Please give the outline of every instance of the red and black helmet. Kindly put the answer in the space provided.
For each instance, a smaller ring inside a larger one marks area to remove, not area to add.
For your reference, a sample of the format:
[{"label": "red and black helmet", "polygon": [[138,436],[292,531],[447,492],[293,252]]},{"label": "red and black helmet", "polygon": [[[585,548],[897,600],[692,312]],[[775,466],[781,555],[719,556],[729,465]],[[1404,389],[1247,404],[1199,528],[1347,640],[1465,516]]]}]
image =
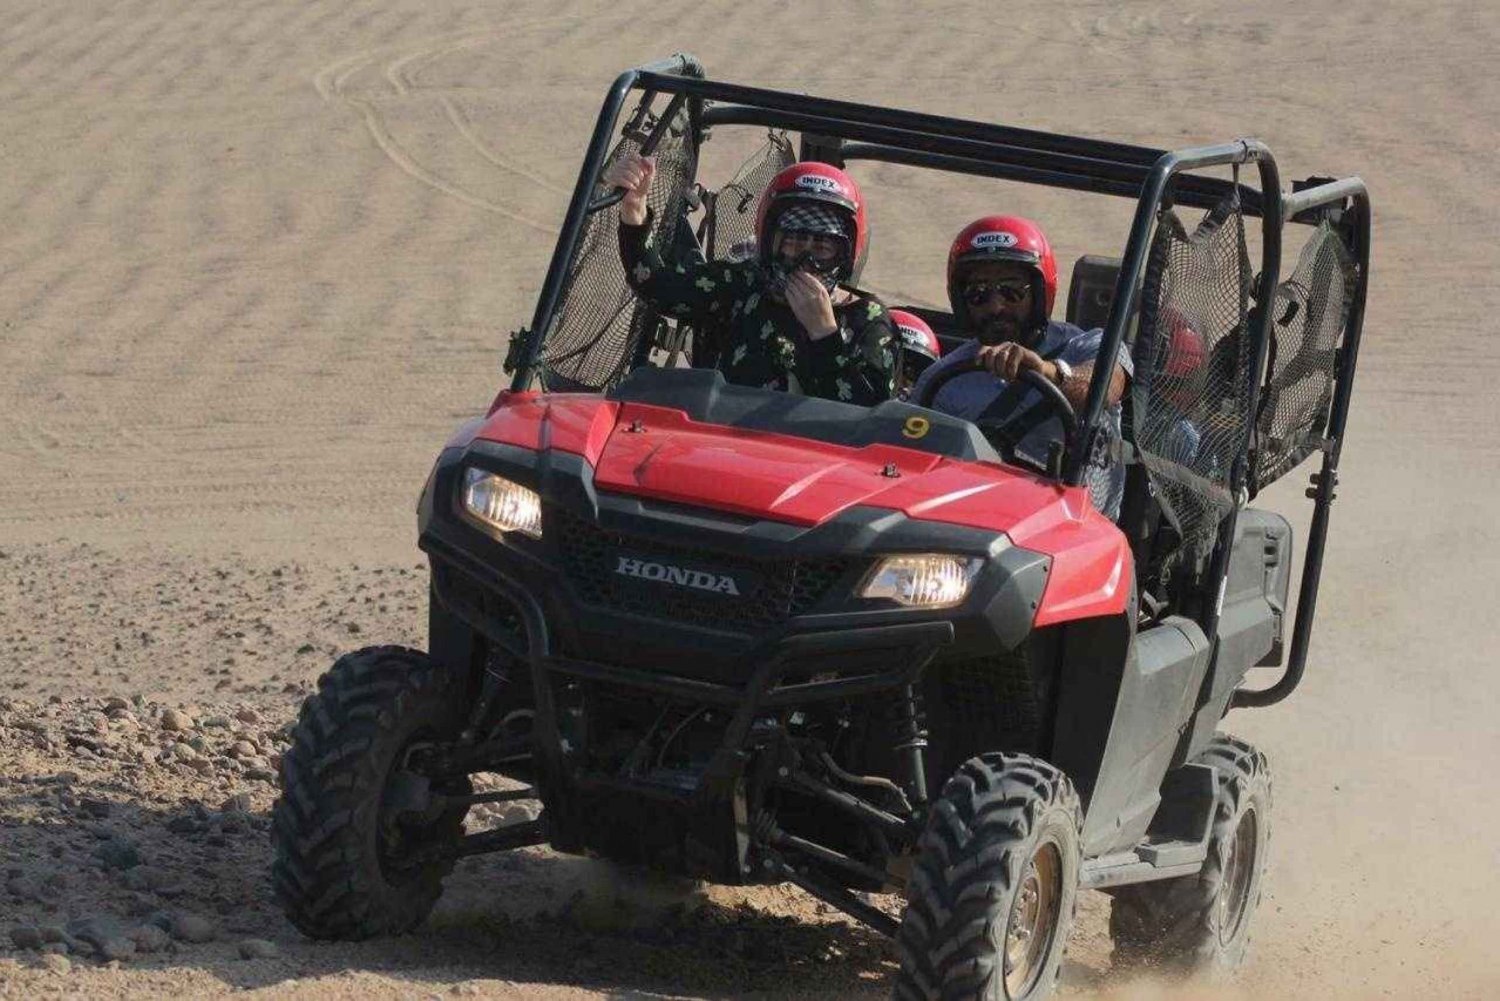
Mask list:
[{"label": "red and black helmet", "polygon": [[847,274],[842,278],[851,283],[856,281],[865,261],[869,239],[865,201],[859,187],[843,170],[823,162],[807,161],[794,164],[782,170],[771,180],[761,197],[757,214],[756,238],[762,262],[769,263],[773,251],[772,240],[780,216],[789,208],[800,202],[831,206],[846,215],[850,229],[850,258],[846,263]]},{"label": "red and black helmet", "polygon": [[947,290],[955,317],[964,327],[966,313],[957,279],[964,265],[985,261],[1014,261],[1027,266],[1032,274],[1034,325],[1041,328],[1050,317],[1057,292],[1057,268],[1055,256],[1044,232],[1035,222],[1021,217],[996,215],[981,218],[969,224],[957,235],[950,248],[947,267]]},{"label": "red and black helmet", "polygon": [[889,314],[901,339],[902,349],[905,353],[904,371],[914,376],[941,358],[942,348],[937,336],[927,323],[915,314],[899,309],[891,309]]},{"label": "red and black helmet", "polygon": [[1158,337],[1165,333],[1165,343],[1160,345],[1157,354],[1158,363],[1155,379],[1165,397],[1180,409],[1189,410],[1194,402],[1202,397],[1206,387],[1208,372],[1205,340],[1185,314],[1174,307],[1168,306],[1162,311],[1158,326]]}]

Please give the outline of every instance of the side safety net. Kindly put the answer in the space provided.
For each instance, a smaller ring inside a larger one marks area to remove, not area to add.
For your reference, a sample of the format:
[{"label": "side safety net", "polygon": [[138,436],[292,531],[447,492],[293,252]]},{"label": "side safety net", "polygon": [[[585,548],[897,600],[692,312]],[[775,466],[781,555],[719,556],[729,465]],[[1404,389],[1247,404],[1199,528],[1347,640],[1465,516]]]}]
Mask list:
[{"label": "side safety net", "polygon": [[743,259],[755,253],[756,210],[762,193],[776,174],[796,161],[796,155],[791,142],[784,131],[771,130],[763,146],[742,164],[731,180],[720,188],[713,199],[711,211],[705,220],[702,235],[702,242],[710,258],[717,260]]},{"label": "side safety net", "polygon": [[1258,406],[1254,478],[1255,490],[1274,482],[1320,448],[1331,408],[1342,340],[1356,283],[1356,264],[1337,231],[1325,219],[1306,242],[1293,273],[1278,286],[1272,309],[1272,337],[1267,377]]},{"label": "side safety net", "polygon": [[1230,472],[1247,439],[1255,354],[1248,322],[1252,275],[1238,196],[1231,195],[1208,212],[1190,233],[1172,208],[1160,213],[1142,291],[1140,325],[1134,347],[1130,435],[1164,515],[1181,536],[1181,553],[1194,564],[1212,551],[1221,521],[1233,507]]},{"label": "side safety net", "polygon": [[[633,293],[626,282],[618,248],[618,208],[598,210],[587,219],[563,286],[559,307],[550,330],[546,331],[542,360],[542,383],[548,390],[601,390],[611,385],[627,371],[643,337],[656,329],[657,313]],[[666,234],[682,216],[685,201],[696,174],[697,153],[685,104],[665,125],[651,111],[649,94],[633,113],[605,164],[613,163],[627,152],[636,152],[657,128],[665,129],[655,149],[657,171],[649,199],[655,233],[660,245],[669,245]],[[610,191],[600,184],[593,194],[597,199]],[[656,95],[655,102],[667,105],[666,96]]]}]

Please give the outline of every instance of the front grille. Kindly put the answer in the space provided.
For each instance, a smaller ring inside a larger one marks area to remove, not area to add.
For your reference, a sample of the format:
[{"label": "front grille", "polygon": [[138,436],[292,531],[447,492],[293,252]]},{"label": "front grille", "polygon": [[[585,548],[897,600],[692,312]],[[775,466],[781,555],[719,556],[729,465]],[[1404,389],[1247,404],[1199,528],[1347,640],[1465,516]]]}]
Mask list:
[{"label": "front grille", "polygon": [[[673,622],[745,632],[767,629],[810,610],[861,561],[847,558],[756,560],[714,551],[634,537],[607,530],[560,508],[548,506],[544,514],[544,533],[580,600],[587,604]],[[671,565],[707,568],[749,584],[736,596],[676,584],[640,579],[616,572],[620,552]]]}]

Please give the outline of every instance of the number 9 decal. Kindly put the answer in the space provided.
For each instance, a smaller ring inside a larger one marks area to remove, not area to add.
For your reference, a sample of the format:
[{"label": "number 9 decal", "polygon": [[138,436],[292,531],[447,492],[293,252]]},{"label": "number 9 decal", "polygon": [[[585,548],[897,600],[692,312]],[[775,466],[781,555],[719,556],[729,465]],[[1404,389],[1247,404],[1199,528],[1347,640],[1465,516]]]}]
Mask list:
[{"label": "number 9 decal", "polygon": [[919,416],[913,416],[906,420],[902,432],[905,437],[913,439],[922,439],[929,433],[931,425],[929,419]]}]

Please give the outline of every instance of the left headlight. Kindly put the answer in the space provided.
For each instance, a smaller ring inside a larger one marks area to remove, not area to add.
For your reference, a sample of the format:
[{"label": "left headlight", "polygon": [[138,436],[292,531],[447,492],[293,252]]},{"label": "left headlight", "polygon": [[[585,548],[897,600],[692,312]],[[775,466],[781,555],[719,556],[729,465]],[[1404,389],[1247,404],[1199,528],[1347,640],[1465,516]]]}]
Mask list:
[{"label": "left headlight", "polygon": [[480,469],[470,467],[465,470],[461,504],[468,515],[499,533],[520,532],[534,539],[542,539],[541,503],[539,495],[534,491],[501,477]]},{"label": "left headlight", "polygon": [[942,608],[959,604],[965,599],[973,582],[983,565],[983,560],[938,554],[890,556],[881,561],[866,579],[860,591],[860,597],[889,599],[907,607],[928,608]]}]

